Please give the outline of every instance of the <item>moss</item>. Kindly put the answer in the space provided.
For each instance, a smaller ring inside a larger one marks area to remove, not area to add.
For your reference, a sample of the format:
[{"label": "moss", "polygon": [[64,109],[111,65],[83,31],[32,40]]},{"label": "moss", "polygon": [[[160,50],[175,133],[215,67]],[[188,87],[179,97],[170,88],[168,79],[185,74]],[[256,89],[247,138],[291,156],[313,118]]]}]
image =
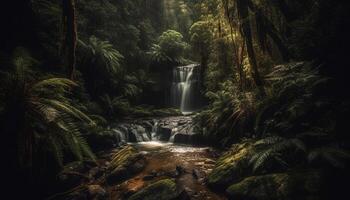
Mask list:
[{"label": "moss", "polygon": [[126,146],[113,155],[112,160],[109,165],[108,168],[109,173],[107,176],[107,180],[109,183],[113,183],[122,181],[139,172],[143,169],[145,165],[145,161],[143,156],[142,155],[138,153],[136,149],[130,146]]},{"label": "moss", "polygon": [[251,140],[249,140],[239,144],[233,145],[231,149],[218,159],[215,167],[208,177],[208,183],[211,187],[218,188],[225,188],[229,185],[240,180],[251,172],[249,165],[249,159],[254,152],[254,142]]},{"label": "moss", "polygon": [[176,189],[176,184],[174,180],[170,179],[164,179],[150,185],[133,195],[128,199],[131,200],[169,200],[176,199],[179,195],[179,194]]},{"label": "moss", "polygon": [[322,195],[320,195],[321,189],[321,177],[319,172],[311,171],[305,171],[303,172],[297,172],[283,173],[271,174],[259,176],[254,176],[246,178],[242,181],[238,183],[231,185],[226,191],[230,198],[241,199],[255,199],[264,200],[293,199],[297,200],[302,199],[316,199]]},{"label": "moss", "polygon": [[130,146],[127,146],[125,147],[113,155],[111,163],[109,167],[111,169],[115,169],[119,167],[123,167],[123,166],[128,164],[137,154],[137,150],[134,148]]},{"label": "moss", "polygon": [[182,115],[182,114],[179,109],[170,108],[167,108],[163,109],[157,109],[153,110],[152,114],[155,116],[163,117],[170,116],[178,116]]}]

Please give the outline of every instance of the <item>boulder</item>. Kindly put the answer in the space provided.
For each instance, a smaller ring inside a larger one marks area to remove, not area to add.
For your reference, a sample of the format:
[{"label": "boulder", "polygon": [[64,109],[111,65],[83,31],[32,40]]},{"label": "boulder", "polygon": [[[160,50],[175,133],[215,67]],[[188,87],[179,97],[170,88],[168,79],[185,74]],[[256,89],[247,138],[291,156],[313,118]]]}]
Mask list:
[{"label": "boulder", "polygon": [[137,131],[134,129],[130,128],[128,131],[128,141],[126,142],[137,142]]},{"label": "boulder", "polygon": [[153,128],[153,126],[152,121],[143,121],[139,124],[142,125],[144,127],[147,132],[151,132]]},{"label": "boulder", "polygon": [[134,194],[128,199],[131,200],[172,200],[179,199],[181,192],[178,191],[176,185],[175,181],[172,179],[165,179],[156,182],[148,186]]},{"label": "boulder", "polygon": [[159,135],[159,140],[164,141],[169,141],[170,137],[171,137],[172,129],[167,127],[159,127],[157,131],[157,135]]},{"label": "boulder", "polygon": [[191,143],[191,135],[187,134],[183,134],[179,133],[178,135],[177,133],[174,137],[174,143],[189,144]]},{"label": "boulder", "polygon": [[204,140],[201,134],[187,133],[179,133],[174,136],[174,143],[185,144],[199,145],[204,144]]},{"label": "boulder", "polygon": [[78,187],[72,189],[67,192],[62,193],[59,198],[53,198],[56,199],[61,199],[80,200],[86,199],[93,200],[104,200],[108,199],[108,195],[105,189],[103,188],[99,185],[86,185]]},{"label": "boulder", "polygon": [[88,197],[90,197],[87,199],[96,200],[102,200],[107,199],[107,194],[104,188],[103,188],[99,185],[88,185],[87,188]]},{"label": "boulder", "polygon": [[253,176],[246,178],[240,182],[235,184],[231,185],[226,191],[230,199],[237,199],[248,200],[252,199],[267,200],[278,200],[282,199],[295,200],[301,200],[322,199],[321,183],[322,183],[321,173],[317,171],[305,171],[301,172],[280,173],[257,176]]},{"label": "boulder", "polygon": [[58,181],[60,186],[63,189],[71,188],[81,184],[82,182],[89,181],[92,177],[89,176],[89,171],[97,166],[95,162],[89,161],[76,161],[68,164],[64,166],[62,171],[58,174]]},{"label": "boulder", "polygon": [[104,150],[113,148],[114,147],[118,146],[118,145],[121,140],[120,136],[112,130],[104,130],[106,131],[96,132],[98,133],[93,133],[86,135],[87,141],[92,149],[96,151]]},{"label": "boulder", "polygon": [[251,168],[249,164],[249,161],[252,155],[255,153],[254,142],[253,140],[248,140],[238,144],[233,145],[230,150],[218,159],[214,168],[208,176],[208,185],[213,188],[218,189],[224,189],[228,187],[231,183],[236,183],[251,174]]},{"label": "boulder", "polygon": [[110,163],[107,170],[107,182],[110,184],[118,183],[124,180],[141,171],[145,166],[145,160],[142,154],[138,153],[137,150],[130,146],[126,146],[114,154]]}]

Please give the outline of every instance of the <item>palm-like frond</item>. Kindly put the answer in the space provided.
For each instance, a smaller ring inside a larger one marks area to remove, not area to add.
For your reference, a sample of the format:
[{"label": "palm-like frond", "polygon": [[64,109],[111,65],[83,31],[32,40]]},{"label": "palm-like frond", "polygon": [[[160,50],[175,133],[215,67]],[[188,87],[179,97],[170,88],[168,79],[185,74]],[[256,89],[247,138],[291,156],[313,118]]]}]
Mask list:
[{"label": "palm-like frond", "polygon": [[235,91],[237,91],[231,81],[227,81],[220,85],[220,91],[214,92],[210,91],[206,93],[206,97],[211,101],[211,104],[205,112],[202,113],[203,120],[200,119],[200,117],[196,117],[196,126],[198,126],[200,121],[205,127],[207,127],[210,134],[216,135],[221,138],[238,138],[247,132],[247,131],[250,126],[251,120],[255,111],[255,107],[253,103],[251,95],[247,93],[242,94]]},{"label": "palm-like frond", "polygon": [[154,62],[161,63],[170,62],[173,60],[168,56],[167,56],[165,52],[163,52],[161,47],[159,46],[161,45],[155,44],[151,47],[151,48],[149,52],[148,53],[151,57],[151,58]]},{"label": "palm-like frond", "polygon": [[276,136],[272,136],[274,137],[268,137],[260,140],[255,143],[257,147],[258,151],[257,152],[254,156],[252,156],[249,162],[253,167],[253,171],[256,171],[260,169],[269,163],[269,161],[274,160],[281,164],[282,165],[287,167],[288,163],[284,158],[284,153],[287,151],[299,151],[306,152],[306,148],[304,144],[301,140],[295,138],[289,139],[284,138]]},{"label": "palm-like frond", "polygon": [[125,58],[121,55],[119,51],[117,51],[109,41],[103,41],[92,35],[89,39],[88,43],[84,43],[83,41],[79,41],[80,46],[81,46],[83,51],[89,55],[87,58],[92,63],[96,65],[102,65],[100,66],[94,66],[97,67],[103,67],[106,71],[108,73],[115,74],[120,72],[121,70],[121,61]]},{"label": "palm-like frond", "polygon": [[292,63],[276,66],[271,73],[266,76],[266,81],[272,85],[271,93],[259,106],[259,112],[256,118],[255,125],[255,129],[256,133],[262,135],[266,133],[280,131],[286,134],[295,134],[290,131],[297,126],[302,126],[301,124],[309,123],[310,121],[307,116],[309,110],[320,110],[315,101],[320,102],[320,105],[324,105],[325,100],[316,99],[314,93],[321,88],[330,79],[321,76],[318,72],[317,68],[313,67],[311,63],[299,62],[295,63]]},{"label": "palm-like frond", "polygon": [[[17,117],[22,120],[18,122],[22,126],[25,131],[18,133],[19,137],[18,142],[19,160],[22,165],[29,166],[36,162],[45,162],[40,159],[36,159],[38,155],[41,155],[43,151],[49,152],[56,160],[58,164],[62,165],[64,161],[64,155],[67,150],[71,151],[78,159],[82,159],[86,157],[95,159],[85,140],[80,134],[79,123],[87,123],[94,126],[94,122],[85,114],[74,106],[71,101],[67,96],[73,88],[79,85],[70,80],[62,78],[44,78],[38,81],[30,72],[32,65],[36,64],[35,60],[23,52],[14,54],[12,61],[14,68],[13,72],[8,72],[6,76],[6,87],[1,87],[1,90],[6,97],[4,110],[12,115],[24,115]],[[21,107],[20,113],[16,108]]]}]

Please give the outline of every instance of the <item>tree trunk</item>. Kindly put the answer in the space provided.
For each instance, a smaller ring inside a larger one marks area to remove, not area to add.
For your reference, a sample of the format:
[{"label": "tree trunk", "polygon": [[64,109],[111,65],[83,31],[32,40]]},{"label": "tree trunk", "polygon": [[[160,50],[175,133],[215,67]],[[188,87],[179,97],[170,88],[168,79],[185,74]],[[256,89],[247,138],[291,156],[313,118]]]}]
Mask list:
[{"label": "tree trunk", "polygon": [[[236,64],[238,70],[239,76],[239,87],[242,92],[244,90],[245,78],[242,65],[243,61],[243,52],[239,53],[239,46],[237,45],[235,40],[234,40],[232,20],[230,16],[229,5],[227,0],[224,0],[224,3],[226,16],[228,20],[230,28],[230,34],[232,42],[233,50],[234,63]],[[245,43],[243,42],[241,49],[242,50],[244,51],[244,47]]]},{"label": "tree trunk", "polygon": [[75,0],[62,0],[62,12],[63,34],[62,47],[64,58],[65,56],[65,63],[67,66],[67,72],[69,77],[73,80],[74,78],[75,71],[76,57],[75,50],[76,52],[77,38],[77,27],[76,23],[75,4]]},{"label": "tree trunk", "polygon": [[264,15],[262,10],[254,4],[251,0],[247,0],[249,8],[255,13],[259,14],[259,15],[265,23],[264,24],[264,29],[273,41],[279,50],[284,61],[289,61],[289,52],[287,48],[284,44],[284,42],[282,38],[278,35],[278,31],[268,18]]},{"label": "tree trunk", "polygon": [[258,69],[258,65],[256,60],[256,56],[254,50],[253,42],[252,37],[251,28],[248,9],[247,0],[237,0],[237,5],[239,12],[239,17],[241,22],[241,26],[246,44],[249,61],[251,68],[251,73],[254,81],[259,90],[261,95],[265,97],[265,91],[261,77]]}]

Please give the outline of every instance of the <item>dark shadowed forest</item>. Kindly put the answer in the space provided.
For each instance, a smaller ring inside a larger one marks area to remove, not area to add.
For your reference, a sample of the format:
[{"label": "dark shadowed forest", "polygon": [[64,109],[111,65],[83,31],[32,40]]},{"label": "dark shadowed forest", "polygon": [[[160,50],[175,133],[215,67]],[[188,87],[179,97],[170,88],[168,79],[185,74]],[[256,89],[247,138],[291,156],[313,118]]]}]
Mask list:
[{"label": "dark shadowed forest", "polygon": [[0,127],[4,193],[1,199],[70,200],[278,200],[321,200],[344,199],[349,196],[350,164],[350,100],[349,87],[350,7],[347,0],[11,0],[3,2],[0,8]]}]

